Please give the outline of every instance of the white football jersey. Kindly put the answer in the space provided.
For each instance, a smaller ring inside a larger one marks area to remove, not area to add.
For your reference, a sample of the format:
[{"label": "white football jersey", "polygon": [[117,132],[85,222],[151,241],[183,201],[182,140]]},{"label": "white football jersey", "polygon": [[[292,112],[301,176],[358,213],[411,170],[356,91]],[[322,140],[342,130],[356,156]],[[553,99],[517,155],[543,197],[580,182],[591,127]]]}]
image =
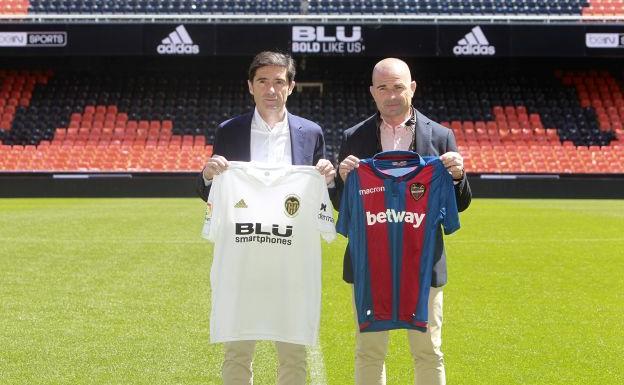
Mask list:
[{"label": "white football jersey", "polygon": [[208,199],[206,218],[202,235],[214,243],[214,256],[210,275],[212,300],[210,332],[211,342],[222,342],[242,340],[272,340],[314,346],[318,338],[321,303],[321,253],[320,236],[330,243],[335,237],[333,210],[328,194],[325,179],[313,166],[269,165],[261,163],[231,161],[226,171],[214,178]]}]

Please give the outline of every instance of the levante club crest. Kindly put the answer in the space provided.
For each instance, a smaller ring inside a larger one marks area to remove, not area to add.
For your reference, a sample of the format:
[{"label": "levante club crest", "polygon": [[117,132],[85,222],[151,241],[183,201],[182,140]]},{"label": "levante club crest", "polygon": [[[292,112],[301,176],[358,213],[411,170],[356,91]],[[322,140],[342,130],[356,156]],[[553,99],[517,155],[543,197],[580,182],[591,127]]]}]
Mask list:
[{"label": "levante club crest", "polygon": [[414,183],[410,185],[410,191],[411,195],[414,200],[419,200],[424,194],[426,190],[426,188],[423,184],[419,183]]},{"label": "levante club crest", "polygon": [[294,217],[297,213],[299,209],[300,205],[300,199],[298,196],[294,195],[290,195],[286,197],[284,204],[285,211],[287,216],[292,217]]}]

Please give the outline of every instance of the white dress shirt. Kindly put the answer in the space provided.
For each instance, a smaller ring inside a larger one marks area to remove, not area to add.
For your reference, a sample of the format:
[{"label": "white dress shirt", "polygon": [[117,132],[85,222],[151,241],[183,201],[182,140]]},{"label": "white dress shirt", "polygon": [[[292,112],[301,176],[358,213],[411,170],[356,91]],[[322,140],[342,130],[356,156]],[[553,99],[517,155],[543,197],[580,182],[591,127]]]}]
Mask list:
[{"label": "white dress shirt", "polygon": [[289,126],[286,112],[282,121],[275,124],[273,128],[268,125],[261,116],[256,107],[251,124],[250,147],[250,160],[272,164],[277,164],[288,165],[292,164],[292,156],[290,134]]},{"label": "white dress shirt", "polygon": [[[273,164],[292,164],[292,155],[290,135],[288,120],[288,113],[285,112],[284,119],[278,123],[271,129],[261,116],[256,108],[251,122],[250,143],[250,160],[255,161]],[[212,182],[204,177],[204,185],[208,186]]]}]

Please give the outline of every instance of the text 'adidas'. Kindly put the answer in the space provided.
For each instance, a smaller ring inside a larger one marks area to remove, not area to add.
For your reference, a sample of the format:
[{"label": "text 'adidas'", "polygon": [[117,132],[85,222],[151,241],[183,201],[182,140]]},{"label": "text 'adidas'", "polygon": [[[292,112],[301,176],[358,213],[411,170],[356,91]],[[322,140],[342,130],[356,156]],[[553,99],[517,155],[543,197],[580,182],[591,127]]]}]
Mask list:
[{"label": "text 'adidas'", "polygon": [[186,55],[199,54],[199,46],[195,44],[183,25],[179,25],[174,31],[170,33],[168,37],[162,40],[162,44],[158,45],[157,51],[160,54]]},{"label": "text 'adidas'", "polygon": [[480,27],[481,26],[476,26],[463,38],[459,40],[457,44],[453,49],[453,53],[458,56],[463,55],[495,55],[496,51],[494,46],[490,45],[488,41]]}]

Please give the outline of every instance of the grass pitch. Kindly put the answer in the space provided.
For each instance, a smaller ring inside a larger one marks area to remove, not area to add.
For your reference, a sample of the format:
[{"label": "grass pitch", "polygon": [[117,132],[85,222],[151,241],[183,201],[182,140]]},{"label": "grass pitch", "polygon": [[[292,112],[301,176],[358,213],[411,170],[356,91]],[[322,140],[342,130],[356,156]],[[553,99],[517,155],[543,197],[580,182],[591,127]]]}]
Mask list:
[{"label": "grass pitch", "polygon": [[[208,344],[210,245],[199,237],[204,209],[200,199],[1,199],[0,204],[0,384],[150,384],[220,384],[221,346]],[[624,201],[558,200],[476,200],[461,217],[462,230],[446,238],[449,264],[449,283],[445,289],[443,343],[449,384],[624,384]],[[340,238],[323,249],[323,306],[320,349],[327,385],[353,384],[354,325],[350,287],[341,280],[344,239]],[[413,383],[409,351],[404,331],[393,331],[387,363],[388,385]],[[275,384],[276,361],[273,343],[259,342],[254,363],[256,385]],[[310,383],[319,381],[316,374]]]}]

